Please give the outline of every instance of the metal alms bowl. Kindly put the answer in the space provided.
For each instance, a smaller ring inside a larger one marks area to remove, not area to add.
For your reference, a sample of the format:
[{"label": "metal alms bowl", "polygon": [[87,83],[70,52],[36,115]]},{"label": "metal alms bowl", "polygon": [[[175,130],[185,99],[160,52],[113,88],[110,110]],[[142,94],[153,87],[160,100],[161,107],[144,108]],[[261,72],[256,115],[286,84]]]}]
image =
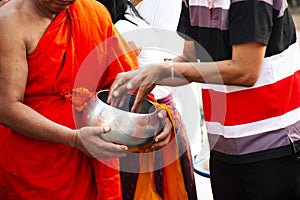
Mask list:
[{"label": "metal alms bowl", "polygon": [[127,145],[129,148],[142,146],[149,143],[153,141],[153,137],[162,129],[162,125],[159,120],[157,116],[158,111],[154,104],[149,101],[145,100],[142,104],[142,111],[139,113],[135,113],[129,112],[132,106],[135,99],[135,95],[128,93],[124,104],[122,107],[113,107],[106,103],[108,98],[109,90],[102,90],[95,95],[89,102],[83,112],[83,121],[84,125],[93,126],[111,126],[111,131],[105,134],[101,134],[101,138],[107,141],[115,143]]}]

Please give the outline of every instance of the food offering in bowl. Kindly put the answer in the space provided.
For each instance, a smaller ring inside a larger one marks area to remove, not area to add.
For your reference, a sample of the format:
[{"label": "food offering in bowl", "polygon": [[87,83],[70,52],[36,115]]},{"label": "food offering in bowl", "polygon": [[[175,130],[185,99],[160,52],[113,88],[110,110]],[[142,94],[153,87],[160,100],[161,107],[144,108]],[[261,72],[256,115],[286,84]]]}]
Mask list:
[{"label": "food offering in bowl", "polygon": [[124,103],[122,107],[113,107],[106,103],[108,98],[109,90],[102,90],[97,93],[89,102],[86,107],[83,111],[83,121],[84,125],[93,126],[111,126],[111,131],[105,134],[101,134],[101,138],[107,141],[115,143],[127,145],[130,148],[141,147],[152,142],[155,135],[159,133],[163,129],[163,125],[157,115],[158,111],[156,107],[151,101],[145,100],[142,104],[142,109],[140,113],[134,113],[130,111],[135,99],[135,94],[128,93]]}]

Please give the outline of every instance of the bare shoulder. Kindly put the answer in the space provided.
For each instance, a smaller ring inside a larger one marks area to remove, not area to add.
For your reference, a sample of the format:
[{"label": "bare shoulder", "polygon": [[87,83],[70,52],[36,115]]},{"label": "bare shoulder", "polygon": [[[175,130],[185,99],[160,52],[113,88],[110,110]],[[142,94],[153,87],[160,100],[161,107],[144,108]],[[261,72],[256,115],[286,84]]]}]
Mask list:
[{"label": "bare shoulder", "polygon": [[2,47],[5,48],[9,48],[5,45],[9,45],[11,49],[14,45],[25,45],[24,40],[25,36],[24,32],[25,32],[24,28],[25,26],[22,17],[18,11],[18,10],[9,7],[9,6],[5,6],[0,8],[0,42]]},{"label": "bare shoulder", "polygon": [[[8,31],[12,28],[16,27],[21,18],[19,17],[21,17],[17,10],[12,8],[9,6],[5,6],[0,8],[0,22],[1,34]],[[9,30],[6,30],[7,29]]]},{"label": "bare shoulder", "polygon": [[1,45],[4,44],[8,44],[12,48],[21,49],[25,49],[27,55],[34,51],[40,39],[51,22],[51,19],[41,19],[41,18],[25,8],[25,6],[21,5],[14,5],[9,3],[4,6],[0,8],[0,41]]}]

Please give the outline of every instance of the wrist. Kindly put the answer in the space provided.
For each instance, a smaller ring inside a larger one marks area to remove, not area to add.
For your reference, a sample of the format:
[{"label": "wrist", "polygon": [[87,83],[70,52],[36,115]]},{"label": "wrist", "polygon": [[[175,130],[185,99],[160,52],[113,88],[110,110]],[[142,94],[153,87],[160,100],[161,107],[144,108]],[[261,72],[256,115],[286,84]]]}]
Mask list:
[{"label": "wrist", "polygon": [[170,69],[171,70],[170,74],[172,81],[174,78],[174,70],[173,61],[171,60],[170,60],[166,61],[166,62]]},{"label": "wrist", "polygon": [[79,148],[77,147],[79,142],[78,142],[80,139],[78,134],[78,130],[69,129],[67,134],[65,136],[61,141],[61,143],[73,148]]},{"label": "wrist", "polygon": [[92,157],[92,155],[85,147],[80,137],[80,131],[78,130],[73,130],[73,132],[72,136],[70,140],[70,144],[69,146],[75,149],[77,149],[81,151],[87,155],[88,156]]},{"label": "wrist", "polygon": [[77,148],[78,144],[78,140],[79,140],[78,136],[79,138],[78,133],[76,130],[74,130],[69,141],[70,141],[70,142],[69,146],[73,148]]},{"label": "wrist", "polygon": [[79,131],[78,130],[74,130],[72,136],[71,140],[69,141],[71,141],[71,145],[69,145],[73,148],[79,149],[80,150],[84,149],[84,148],[83,144],[79,135]]}]

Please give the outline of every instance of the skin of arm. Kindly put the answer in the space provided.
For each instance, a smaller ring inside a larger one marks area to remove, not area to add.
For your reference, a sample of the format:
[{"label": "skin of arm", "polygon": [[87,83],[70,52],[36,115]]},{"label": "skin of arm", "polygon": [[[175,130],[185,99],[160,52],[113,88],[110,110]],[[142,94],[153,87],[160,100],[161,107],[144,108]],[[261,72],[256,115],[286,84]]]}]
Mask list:
[{"label": "skin of arm", "polygon": [[[236,45],[232,45],[232,60],[227,60],[214,62],[190,63],[179,63],[177,67],[175,62],[174,66],[174,70],[178,73],[182,75],[190,82],[212,83],[215,84],[236,85],[249,87],[254,85],[258,78],[260,73],[266,48],[263,44],[252,42],[253,43],[248,43]],[[195,51],[191,48],[184,48],[184,54],[188,59],[194,61],[196,57],[195,56]]]},{"label": "skin of arm", "polygon": [[[120,103],[120,96],[129,90],[134,89],[138,89],[138,93],[137,98],[134,104],[133,109],[138,107],[143,98],[154,85],[179,86],[194,82],[231,85],[234,85],[250,87],[254,85],[258,78],[261,70],[266,49],[265,45],[256,42],[241,44],[232,46],[232,59],[228,60],[213,62],[195,62],[196,60],[195,48],[191,41],[186,41],[184,47],[183,56],[175,58],[171,67],[166,63],[156,64],[129,72],[118,74],[116,79],[111,88],[108,100],[112,105]],[[175,75],[172,78],[171,75]]]},{"label": "skin of arm", "polygon": [[[123,151],[128,149],[123,145],[118,145],[106,142],[99,138],[99,134],[101,134],[109,131],[109,127],[86,127],[81,129],[75,130],[69,128],[53,122],[38,113],[23,103],[24,94],[28,75],[27,55],[34,50],[31,48],[36,45],[29,42],[33,40],[25,34],[28,23],[24,23],[23,19],[14,14],[0,15],[0,73],[0,124],[1,124],[28,137],[40,140],[63,144],[79,149],[90,156],[103,158],[114,157],[123,157],[127,154]],[[86,149],[87,145],[90,149]]]}]

